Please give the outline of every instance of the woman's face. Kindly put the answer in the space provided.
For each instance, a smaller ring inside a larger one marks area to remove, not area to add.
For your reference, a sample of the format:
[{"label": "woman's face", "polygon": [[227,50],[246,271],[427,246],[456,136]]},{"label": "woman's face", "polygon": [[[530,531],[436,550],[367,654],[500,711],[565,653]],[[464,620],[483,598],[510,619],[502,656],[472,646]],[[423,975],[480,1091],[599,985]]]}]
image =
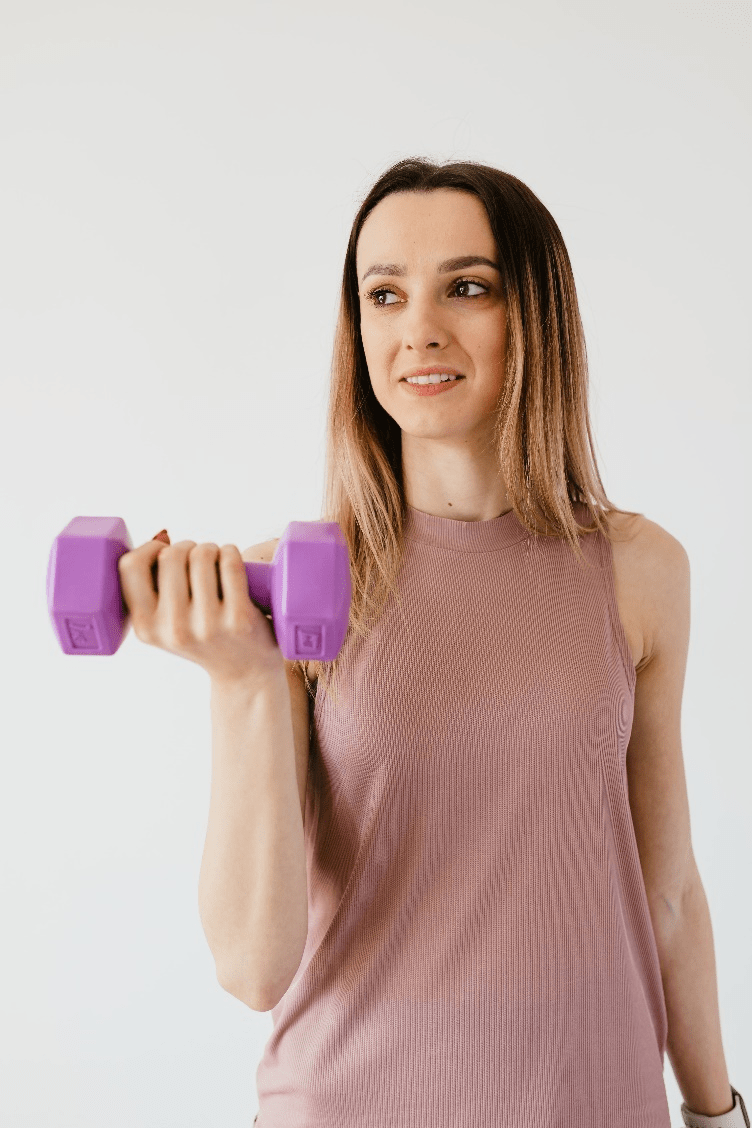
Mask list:
[{"label": "woman's face", "polygon": [[[441,188],[428,193],[398,192],[383,198],[368,215],[361,230],[356,250],[362,341],[373,390],[378,402],[406,434],[421,438],[469,439],[486,440],[490,437],[504,379],[506,347],[506,309],[500,286],[500,271],[486,262],[439,270],[448,259],[479,255],[497,264],[497,247],[481,199],[468,192]],[[402,379],[410,369],[436,364],[449,366],[464,376],[438,395],[418,395]],[[364,277],[378,263],[377,271]]]}]

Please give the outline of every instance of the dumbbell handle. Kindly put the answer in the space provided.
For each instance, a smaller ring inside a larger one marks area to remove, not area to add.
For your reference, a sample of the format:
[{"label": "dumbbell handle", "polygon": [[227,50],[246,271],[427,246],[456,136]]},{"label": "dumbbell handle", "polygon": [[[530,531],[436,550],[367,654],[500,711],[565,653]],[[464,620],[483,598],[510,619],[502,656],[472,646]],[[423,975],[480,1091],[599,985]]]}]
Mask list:
[{"label": "dumbbell handle", "polygon": [[[331,661],[339,654],[347,629],[352,594],[347,543],[337,522],[291,522],[281,536],[271,563],[244,562],[251,601],[272,616],[272,624],[280,650],[286,659]],[[130,627],[130,616],[123,600],[118,569],[118,558],[134,547],[122,517],[75,516],[54,541],[47,568],[47,603],[52,624],[64,654],[110,656],[117,651]]]}]

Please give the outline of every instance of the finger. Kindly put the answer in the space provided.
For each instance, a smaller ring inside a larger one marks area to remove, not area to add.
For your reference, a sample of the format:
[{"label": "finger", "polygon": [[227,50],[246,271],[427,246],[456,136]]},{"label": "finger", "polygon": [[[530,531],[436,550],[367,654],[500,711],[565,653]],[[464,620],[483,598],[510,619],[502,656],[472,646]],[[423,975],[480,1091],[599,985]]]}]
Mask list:
[{"label": "finger", "polygon": [[205,635],[209,627],[217,622],[219,615],[219,576],[218,559],[220,551],[215,543],[202,543],[193,547],[188,554],[188,571],[191,591],[192,615],[196,630],[199,635]]},{"label": "finger", "polygon": [[[156,564],[158,555],[167,547],[162,540],[154,539],[135,549],[121,555],[117,563],[122,596],[127,608],[132,615],[136,613],[137,619],[143,619],[154,614],[157,604]],[[134,618],[134,629],[138,630],[138,624]]]},{"label": "finger", "polygon": [[186,540],[168,546],[162,545],[155,562],[157,572],[156,579],[159,593],[158,602],[158,610],[164,614],[166,622],[174,624],[187,622],[191,597],[189,566],[189,554],[196,546],[196,542]]},{"label": "finger", "polygon": [[247,610],[247,605],[250,599],[247,575],[241,553],[235,544],[226,544],[219,550],[219,567],[222,584],[223,598],[228,615],[232,617],[239,611]]}]

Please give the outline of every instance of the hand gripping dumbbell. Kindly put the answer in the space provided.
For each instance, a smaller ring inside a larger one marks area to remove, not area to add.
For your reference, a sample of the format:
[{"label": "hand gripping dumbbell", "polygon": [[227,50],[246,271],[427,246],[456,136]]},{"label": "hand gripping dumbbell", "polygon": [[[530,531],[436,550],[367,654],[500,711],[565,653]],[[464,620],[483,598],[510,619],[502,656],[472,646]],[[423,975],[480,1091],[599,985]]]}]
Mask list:
[{"label": "hand gripping dumbbell", "polygon": [[[251,600],[265,613],[271,612],[273,631],[285,659],[333,661],[341,649],[347,629],[352,594],[347,543],[337,522],[293,522],[289,523],[279,540],[271,563],[244,562]],[[130,616],[122,596],[117,560],[134,546],[123,519],[116,517],[76,516],[54,540],[47,567],[47,602],[52,624],[64,653],[72,655],[112,655],[118,650],[130,627]]]}]

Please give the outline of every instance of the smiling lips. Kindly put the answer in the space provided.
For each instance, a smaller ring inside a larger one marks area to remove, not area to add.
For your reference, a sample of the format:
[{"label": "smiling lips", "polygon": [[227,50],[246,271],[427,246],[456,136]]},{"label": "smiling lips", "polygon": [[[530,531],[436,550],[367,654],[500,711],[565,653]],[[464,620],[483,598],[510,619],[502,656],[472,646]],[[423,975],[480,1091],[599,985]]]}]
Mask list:
[{"label": "smiling lips", "polygon": [[416,394],[422,396],[441,394],[456,387],[464,380],[463,376],[444,378],[437,376],[420,378],[419,382],[412,383],[405,379],[403,381],[412,394]]},{"label": "smiling lips", "polygon": [[414,377],[420,377],[437,375],[445,375],[457,377],[463,375],[457,370],[449,366],[436,364],[423,367],[416,367],[408,371],[401,379],[408,380]]}]

